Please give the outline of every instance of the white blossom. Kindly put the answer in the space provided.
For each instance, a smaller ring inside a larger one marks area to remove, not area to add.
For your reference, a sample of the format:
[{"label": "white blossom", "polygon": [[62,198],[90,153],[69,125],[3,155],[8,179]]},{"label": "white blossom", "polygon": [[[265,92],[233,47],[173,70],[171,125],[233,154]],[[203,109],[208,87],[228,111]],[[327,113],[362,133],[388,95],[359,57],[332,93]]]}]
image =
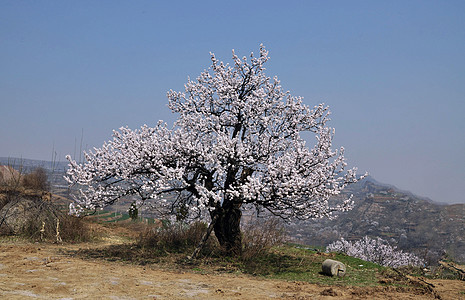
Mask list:
[{"label": "white blossom", "polygon": [[397,250],[397,246],[392,246],[386,241],[378,237],[375,239],[366,236],[362,239],[353,242],[347,241],[343,238],[327,246],[326,251],[329,252],[341,252],[348,255],[385,266],[396,268],[402,266],[406,266],[410,265],[415,266],[424,266],[425,262],[414,254],[408,253],[401,250]]},{"label": "white blossom", "polygon": [[[170,109],[179,117],[171,128],[160,120],[155,127],[144,126],[135,130],[123,127],[113,133],[113,139],[94,149],[85,153],[86,162],[80,165],[68,155],[69,167],[66,177],[69,183],[82,186],[81,196],[75,200],[84,209],[102,208],[125,196],[136,195],[143,201],[154,199],[159,206],[174,210],[180,207],[188,207],[192,217],[200,217],[202,212],[214,210],[230,200],[238,207],[252,205],[282,217],[304,219],[329,216],[334,212],[349,210],[354,203],[349,199],[331,206],[328,200],[333,196],[338,195],[346,185],[357,181],[356,169],[346,170],[344,149],[332,150],[334,130],[327,125],[330,113],[329,108],[322,103],[311,108],[304,104],[302,97],[295,97],[283,90],[278,79],[267,77],[264,72],[264,65],[268,60],[268,52],[261,45],[259,55],[241,59],[233,52],[233,65],[224,64],[211,54],[212,65],[195,80],[188,79],[183,92],[169,91],[167,95]],[[300,134],[304,132],[312,132],[315,136],[314,145],[310,149]],[[174,200],[164,201],[163,194],[176,194]]]}]

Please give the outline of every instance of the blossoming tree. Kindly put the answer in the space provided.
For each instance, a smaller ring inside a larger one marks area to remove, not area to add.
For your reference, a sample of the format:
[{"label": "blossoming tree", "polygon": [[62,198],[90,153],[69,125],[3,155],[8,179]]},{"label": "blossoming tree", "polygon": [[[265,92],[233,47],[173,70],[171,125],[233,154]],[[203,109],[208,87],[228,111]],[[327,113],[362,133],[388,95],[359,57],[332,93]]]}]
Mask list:
[{"label": "blossoming tree", "polygon": [[[338,203],[329,202],[329,198],[340,193],[346,185],[357,181],[355,169],[345,170],[346,165],[342,147],[339,151],[331,149],[334,130],[327,126],[329,110],[323,103],[311,109],[302,103],[302,99],[282,90],[277,78],[266,77],[263,66],[269,59],[267,50],[261,45],[258,57],[252,53],[249,58],[240,58],[233,52],[233,65],[223,64],[211,53],[212,65],[195,80],[188,80],[184,92],[168,91],[169,108],[179,116],[172,128],[161,121],[154,127],[143,126],[135,131],[124,127],[114,133],[113,139],[85,154],[86,162],[80,165],[68,156],[69,164],[67,179],[69,183],[85,186],[81,191],[82,195],[77,201],[78,209],[91,209],[102,208],[113,203],[123,196],[138,195],[143,203],[150,202],[173,213],[182,212],[184,216],[196,218],[210,218],[210,224],[220,244],[232,254],[240,253],[241,245],[240,222],[243,209],[252,208],[267,211],[279,217],[304,219],[329,216],[336,211],[344,211],[351,208],[353,202],[349,199]],[[313,147],[309,148],[301,136],[302,131],[313,133],[316,137]]]},{"label": "blossoming tree", "polygon": [[341,252],[354,257],[379,264],[384,266],[396,268],[409,265],[416,266],[425,266],[425,261],[413,254],[399,250],[398,250],[396,246],[391,246],[387,241],[380,238],[381,237],[373,238],[366,236],[364,238],[353,242],[347,241],[343,238],[334,242],[327,246],[327,252]]}]

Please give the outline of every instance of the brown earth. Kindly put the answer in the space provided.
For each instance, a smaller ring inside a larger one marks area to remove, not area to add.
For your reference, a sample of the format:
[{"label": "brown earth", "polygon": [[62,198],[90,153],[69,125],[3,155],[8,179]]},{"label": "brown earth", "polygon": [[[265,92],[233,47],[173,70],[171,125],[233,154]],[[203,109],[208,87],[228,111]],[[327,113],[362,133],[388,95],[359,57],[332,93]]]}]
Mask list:
[{"label": "brown earth", "polygon": [[217,274],[205,275],[174,270],[166,271],[153,266],[140,266],[110,261],[83,259],[63,254],[63,250],[76,250],[80,248],[95,247],[95,244],[63,245],[5,241],[0,241],[0,298],[11,299],[182,299],[307,299],[434,299],[435,294],[443,299],[465,299],[465,282],[448,280],[428,280],[434,287],[434,293],[418,294],[414,289],[387,287],[358,287],[324,286],[301,282],[259,279],[247,275]]}]

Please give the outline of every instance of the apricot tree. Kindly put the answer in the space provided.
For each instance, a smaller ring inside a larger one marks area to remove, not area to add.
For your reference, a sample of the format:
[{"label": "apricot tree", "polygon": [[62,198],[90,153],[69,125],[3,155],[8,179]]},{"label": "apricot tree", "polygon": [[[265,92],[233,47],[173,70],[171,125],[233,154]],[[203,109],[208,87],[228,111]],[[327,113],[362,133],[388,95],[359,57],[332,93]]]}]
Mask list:
[{"label": "apricot tree", "polygon": [[[329,202],[330,197],[338,195],[346,185],[357,181],[356,169],[345,169],[346,165],[343,148],[336,150],[331,149],[334,130],[327,126],[329,110],[323,103],[311,109],[302,103],[302,98],[293,96],[283,90],[278,79],[266,77],[263,66],[269,59],[267,50],[261,45],[258,56],[240,58],[233,52],[233,64],[229,65],[219,61],[211,54],[212,65],[195,80],[188,79],[183,92],[168,91],[169,107],[179,117],[171,128],[160,120],[155,127],[143,126],[135,131],[124,126],[114,133],[113,139],[85,154],[86,162],[80,165],[68,156],[69,164],[67,179],[70,183],[84,186],[81,197],[77,200],[78,207],[72,209],[95,209],[110,205],[123,196],[137,195],[143,203],[149,202],[160,208],[191,218],[208,218],[219,243],[233,255],[241,252],[240,223],[243,209],[252,208],[263,210],[286,219],[291,218],[305,219],[329,216],[336,211],[344,211],[351,208],[352,202],[350,198],[338,203]],[[314,146],[309,148],[301,135],[302,131],[315,134]]]}]

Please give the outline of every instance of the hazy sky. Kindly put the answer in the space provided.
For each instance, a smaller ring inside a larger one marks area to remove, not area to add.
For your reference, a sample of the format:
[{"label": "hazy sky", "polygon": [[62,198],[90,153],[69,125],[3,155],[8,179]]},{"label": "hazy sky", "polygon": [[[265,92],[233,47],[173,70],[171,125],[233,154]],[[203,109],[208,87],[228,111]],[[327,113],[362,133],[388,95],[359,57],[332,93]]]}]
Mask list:
[{"label": "hazy sky", "polygon": [[175,117],[166,106],[168,89],[183,90],[187,77],[195,78],[210,65],[209,51],[214,52],[220,60],[230,62],[232,48],[241,56],[257,51],[261,42],[269,50],[271,59],[267,64],[267,75],[280,77],[283,88],[295,95],[304,97],[306,104],[313,106],[321,102],[328,104],[332,111],[331,126],[336,128],[335,146],[345,146],[349,166],[357,166],[360,172],[368,171],[374,178],[439,202],[465,203],[465,1],[182,1],[0,1],[0,156],[50,160],[54,148],[60,160],[67,154],[79,156],[80,139],[83,131],[83,148],[97,147],[110,138],[113,130],[126,125],[134,129],[144,124],[155,125],[160,118],[172,124]]}]

